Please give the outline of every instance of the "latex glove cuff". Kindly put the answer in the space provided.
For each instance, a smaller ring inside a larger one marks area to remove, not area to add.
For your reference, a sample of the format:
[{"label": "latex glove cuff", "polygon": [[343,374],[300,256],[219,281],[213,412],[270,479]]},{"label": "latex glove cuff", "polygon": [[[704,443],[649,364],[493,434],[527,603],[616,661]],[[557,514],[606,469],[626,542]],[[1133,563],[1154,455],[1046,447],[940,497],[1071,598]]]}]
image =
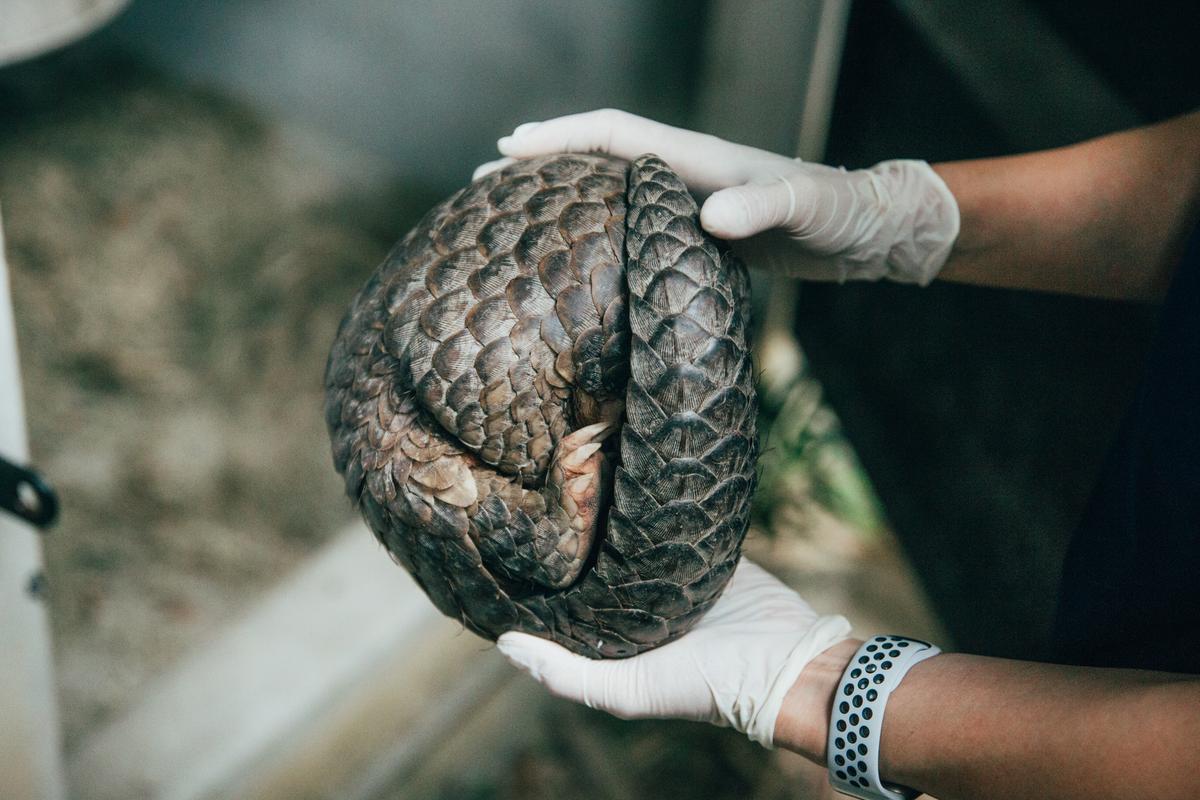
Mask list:
[{"label": "latex glove cuff", "polygon": [[960,218],[957,202],[942,179],[927,162],[918,160],[893,160],[880,163],[865,171],[879,206],[881,224],[877,236],[858,258],[849,258],[844,261],[841,279],[876,279],[885,277],[895,281],[928,285],[946,263],[959,232]]}]

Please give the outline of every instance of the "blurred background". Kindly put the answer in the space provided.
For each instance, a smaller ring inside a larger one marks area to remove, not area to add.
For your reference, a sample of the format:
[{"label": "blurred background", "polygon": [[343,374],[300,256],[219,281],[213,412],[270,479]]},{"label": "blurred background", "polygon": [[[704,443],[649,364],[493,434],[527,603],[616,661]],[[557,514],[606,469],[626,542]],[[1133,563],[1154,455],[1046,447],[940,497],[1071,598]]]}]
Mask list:
[{"label": "blurred background", "polygon": [[[53,670],[21,664],[52,681],[49,699],[9,726],[0,755],[0,791],[25,768],[28,788],[0,795],[93,798],[297,798],[822,797],[824,777],[795,757],[763,751],[735,733],[680,723],[623,723],[552,700],[484,643],[441,618],[356,521],[331,465],[321,412],[323,362],[344,307],[393,242],[494,152],[494,140],[521,122],[608,105],[782,152],[857,168],[885,158],[959,159],[1055,146],[1200,106],[1195,3],[923,0],[635,0],[466,2],[270,0],[0,0],[0,203],[32,462],[59,489],[63,514],[43,540],[44,576],[19,575],[22,597],[48,612]],[[1153,308],[951,286],[797,286],[756,274],[766,453],[749,551],[825,611],[847,611],[861,634],[893,629],[986,654],[1035,658],[1043,653],[1063,550],[1138,374]],[[43,741],[38,769],[19,767],[11,742],[33,740]]]}]

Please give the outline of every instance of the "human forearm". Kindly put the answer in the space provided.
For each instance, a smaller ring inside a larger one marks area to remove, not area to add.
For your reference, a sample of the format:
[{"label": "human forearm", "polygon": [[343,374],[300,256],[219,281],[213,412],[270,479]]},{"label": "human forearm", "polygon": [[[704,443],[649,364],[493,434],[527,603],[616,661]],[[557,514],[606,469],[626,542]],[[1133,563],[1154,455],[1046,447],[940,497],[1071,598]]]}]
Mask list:
[{"label": "human forearm", "polygon": [[[951,654],[930,659],[913,668],[889,700],[884,720],[880,772],[890,782],[917,787],[942,799],[1004,797],[1195,797],[1200,795],[1200,773],[1196,742],[1200,740],[1200,680],[1144,671],[1086,669]],[[776,743],[822,762],[829,708],[841,671],[855,649],[845,642],[814,660],[788,695],[776,726]]]},{"label": "human forearm", "polygon": [[944,279],[986,285],[1054,291],[1088,296],[1153,300],[1162,296],[1184,240],[1200,209],[1200,111],[1161,123],[1112,135],[1063,148],[1018,156],[939,164],[934,167],[957,199],[961,220],[959,236],[941,275]]}]

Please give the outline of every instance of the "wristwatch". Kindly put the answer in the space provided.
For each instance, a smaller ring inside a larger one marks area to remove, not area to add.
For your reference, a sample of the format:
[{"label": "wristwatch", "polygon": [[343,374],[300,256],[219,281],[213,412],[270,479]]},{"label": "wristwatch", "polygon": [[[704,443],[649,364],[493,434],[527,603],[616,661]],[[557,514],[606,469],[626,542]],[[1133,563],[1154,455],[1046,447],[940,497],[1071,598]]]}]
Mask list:
[{"label": "wristwatch", "polygon": [[860,647],[846,668],[836,690],[829,729],[827,760],[831,784],[836,791],[865,800],[909,800],[920,793],[914,790],[884,783],[879,774],[879,750],[884,713],[889,696],[913,666],[941,652],[939,648],[926,642],[900,636],[875,636]]}]

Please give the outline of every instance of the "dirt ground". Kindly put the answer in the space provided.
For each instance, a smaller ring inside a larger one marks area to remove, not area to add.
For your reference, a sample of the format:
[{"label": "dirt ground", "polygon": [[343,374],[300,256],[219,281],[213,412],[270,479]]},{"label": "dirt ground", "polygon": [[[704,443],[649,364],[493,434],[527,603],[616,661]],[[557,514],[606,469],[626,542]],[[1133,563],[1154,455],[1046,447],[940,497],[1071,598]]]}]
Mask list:
[{"label": "dirt ground", "polygon": [[161,78],[119,57],[57,57],[4,73],[0,81],[0,185],[34,459],[62,495],[62,519],[44,542],[67,749],[87,730],[111,717],[153,676],[216,628],[352,516],[331,467],[321,415],[321,377],[327,348],[348,298],[425,200],[387,191],[364,164],[265,124],[236,104]]}]

